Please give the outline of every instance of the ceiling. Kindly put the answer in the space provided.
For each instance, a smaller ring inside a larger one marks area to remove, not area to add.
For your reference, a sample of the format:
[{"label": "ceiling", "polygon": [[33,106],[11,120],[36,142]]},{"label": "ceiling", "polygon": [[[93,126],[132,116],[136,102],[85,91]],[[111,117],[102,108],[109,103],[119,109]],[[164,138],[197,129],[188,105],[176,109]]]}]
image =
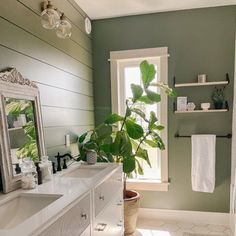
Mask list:
[{"label": "ceiling", "polygon": [[199,8],[219,6],[232,5],[236,5],[236,0],[74,0],[88,15],[92,19],[100,19],[116,17],[143,14],[159,12],[172,11],[178,10]]}]

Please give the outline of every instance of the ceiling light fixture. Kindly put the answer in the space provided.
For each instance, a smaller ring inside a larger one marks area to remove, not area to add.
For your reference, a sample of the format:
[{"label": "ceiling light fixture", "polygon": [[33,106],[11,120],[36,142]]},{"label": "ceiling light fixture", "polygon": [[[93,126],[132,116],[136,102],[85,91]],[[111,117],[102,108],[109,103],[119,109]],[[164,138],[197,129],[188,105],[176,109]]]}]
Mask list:
[{"label": "ceiling light fixture", "polygon": [[50,1],[44,1],[43,4],[43,10],[41,14],[41,23],[44,28],[49,29],[53,29],[57,27],[60,21],[60,16],[58,12],[53,6]]},{"label": "ceiling light fixture", "polygon": [[70,23],[66,18],[63,12],[62,15],[61,14],[59,25],[58,25],[56,30],[56,34],[58,37],[63,39],[70,38],[72,33],[71,34],[71,29],[72,27]]},{"label": "ceiling light fixture", "polygon": [[42,26],[46,29],[54,29],[56,30],[56,34],[58,37],[63,39],[70,38],[72,33],[71,32],[71,28],[72,28],[71,24],[63,13],[56,8],[51,4],[51,1],[45,0],[42,4],[41,22]]}]

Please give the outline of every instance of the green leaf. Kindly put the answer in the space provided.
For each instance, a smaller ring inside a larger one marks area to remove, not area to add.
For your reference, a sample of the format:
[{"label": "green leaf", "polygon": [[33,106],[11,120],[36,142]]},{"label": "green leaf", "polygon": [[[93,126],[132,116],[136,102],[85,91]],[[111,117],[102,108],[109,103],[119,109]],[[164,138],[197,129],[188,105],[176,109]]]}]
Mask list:
[{"label": "green leaf", "polygon": [[135,164],[135,158],[132,156],[125,156],[123,159],[123,172],[127,174],[128,174],[135,170],[136,165]]},{"label": "green leaf", "polygon": [[143,128],[139,125],[135,123],[135,122],[130,119],[127,119],[125,122],[127,132],[130,137],[134,139],[138,139],[142,137],[144,133]]},{"label": "green leaf", "polygon": [[162,83],[163,82],[159,82],[156,84],[157,86],[158,87],[165,91],[166,94],[171,97],[176,97],[177,95],[176,91],[175,91],[166,84]]},{"label": "green leaf", "polygon": [[146,120],[146,114],[141,110],[137,108],[132,108],[131,111],[137,114],[142,118],[145,120]]},{"label": "green leaf", "polygon": [[152,101],[156,103],[160,102],[161,101],[161,97],[160,94],[157,93],[147,89],[145,91],[147,95],[148,98]]},{"label": "green leaf", "polygon": [[140,85],[131,84],[131,88],[133,95],[133,100],[134,102],[139,98],[141,97],[143,93],[143,89],[142,88]]},{"label": "green leaf", "polygon": [[145,95],[141,97],[137,100],[146,104],[150,104],[151,105],[155,103],[155,102],[148,98],[147,95]]},{"label": "green leaf", "polygon": [[79,143],[83,143],[88,133],[87,132],[85,133],[80,136],[79,135],[78,141]]},{"label": "green leaf", "polygon": [[159,125],[154,128],[160,131],[164,130],[165,127],[161,125]]},{"label": "green leaf", "polygon": [[104,123],[107,124],[111,124],[115,123],[119,121],[122,121],[124,118],[123,117],[119,115],[114,113],[115,114],[110,114],[107,118]]},{"label": "green leaf", "polygon": [[111,133],[112,135],[112,130],[110,126],[103,124],[102,124],[96,128],[97,138],[100,140],[106,139],[106,138],[110,137]]},{"label": "green leaf", "polygon": [[147,150],[140,148],[139,147],[138,153],[137,151],[136,156],[141,158],[147,162],[150,167],[151,167],[151,165],[148,154]]},{"label": "green leaf", "polygon": [[98,150],[98,146],[95,142],[91,141],[89,141],[85,143],[83,147],[83,149],[87,151],[92,150],[97,151]]},{"label": "green leaf", "polygon": [[156,142],[158,147],[160,150],[164,150],[165,149],[165,145],[160,136],[158,136],[160,135],[154,132],[153,131],[151,135],[152,135],[153,142],[154,140]]},{"label": "green leaf", "polygon": [[141,165],[137,159],[136,158],[137,167],[137,171],[139,175],[144,175],[143,169]]},{"label": "green leaf", "polygon": [[152,130],[154,126],[156,121],[158,120],[156,116],[155,112],[151,111],[150,114],[150,116],[148,128],[150,130]]},{"label": "green leaf", "polygon": [[111,146],[111,151],[113,155],[123,156],[127,155],[131,155],[132,151],[132,145],[130,139],[126,133],[125,131],[119,131],[116,133],[116,137],[114,142]]},{"label": "green leaf", "polygon": [[144,142],[148,145],[153,148],[157,148],[158,146],[158,145],[155,141],[149,140],[145,140]]},{"label": "green leaf", "polygon": [[155,78],[156,71],[154,66],[153,64],[149,64],[145,59],[140,65],[140,68],[142,76],[142,81],[145,88],[147,88],[152,80]]}]

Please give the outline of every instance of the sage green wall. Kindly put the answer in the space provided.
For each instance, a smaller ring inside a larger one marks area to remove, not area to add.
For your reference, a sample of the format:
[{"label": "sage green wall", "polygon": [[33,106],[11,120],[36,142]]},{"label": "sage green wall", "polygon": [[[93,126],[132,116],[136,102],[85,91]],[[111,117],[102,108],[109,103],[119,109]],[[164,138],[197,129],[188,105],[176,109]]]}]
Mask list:
[{"label": "sage green wall", "polygon": [[92,38],[85,33],[84,28],[84,19],[86,16],[72,0],[54,0],[53,3],[68,17],[72,24],[72,38],[64,40],[57,37],[54,30],[50,31],[43,28],[40,23],[40,8],[42,0],[0,0],[0,69],[11,66],[16,67],[19,72],[25,77],[36,82],[40,90],[43,120],[47,151],[49,155],[54,156],[58,151],[62,152],[66,151],[64,146],[65,140],[64,134],[71,133],[71,142],[75,141],[77,135],[92,127],[94,123],[93,88],[92,79]]},{"label": "sage green wall", "polygon": [[[169,63],[169,85],[173,83],[173,76],[176,76],[177,82],[193,82],[198,74],[207,73],[209,80],[224,80],[226,71],[230,74],[231,82],[225,91],[230,104],[232,106],[232,95],[234,68],[235,19],[236,13],[236,6],[224,7],[212,8],[161,13],[93,21],[94,100],[95,106],[95,117],[96,123],[100,123],[111,110],[111,96],[109,64],[108,60],[110,51],[167,46],[170,54]],[[181,134],[189,135],[196,133],[226,134],[231,132],[231,112],[223,113],[174,115],[172,107],[174,101],[169,101],[168,127],[169,141],[169,170],[170,186],[168,192],[142,191],[141,207],[205,211],[228,212],[230,200],[230,140],[224,139],[217,139],[216,182],[214,194],[193,192],[191,188],[191,146],[190,139],[175,139],[174,135],[178,129]],[[213,87],[204,87],[202,88],[188,88],[178,89],[179,95],[188,96],[189,101],[194,101],[199,107],[201,102],[209,102]]]}]

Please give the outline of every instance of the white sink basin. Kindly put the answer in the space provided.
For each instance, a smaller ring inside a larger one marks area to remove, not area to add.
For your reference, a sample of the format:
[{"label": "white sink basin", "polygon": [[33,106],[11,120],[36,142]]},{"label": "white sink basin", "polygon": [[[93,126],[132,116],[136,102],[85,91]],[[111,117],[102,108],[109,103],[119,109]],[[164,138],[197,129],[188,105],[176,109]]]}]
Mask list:
[{"label": "white sink basin", "polygon": [[18,195],[18,196],[0,205],[0,229],[9,229],[13,228],[24,221],[32,216],[41,210],[61,197],[63,195],[58,195],[36,194],[30,194],[25,193],[25,194]]},{"label": "white sink basin", "polygon": [[74,170],[73,170],[70,172],[64,174],[63,177],[81,178],[91,178],[98,174],[99,173],[106,168],[108,167],[106,166],[99,166],[93,165],[95,166],[89,165],[91,166],[87,165],[89,166],[80,166]]}]

